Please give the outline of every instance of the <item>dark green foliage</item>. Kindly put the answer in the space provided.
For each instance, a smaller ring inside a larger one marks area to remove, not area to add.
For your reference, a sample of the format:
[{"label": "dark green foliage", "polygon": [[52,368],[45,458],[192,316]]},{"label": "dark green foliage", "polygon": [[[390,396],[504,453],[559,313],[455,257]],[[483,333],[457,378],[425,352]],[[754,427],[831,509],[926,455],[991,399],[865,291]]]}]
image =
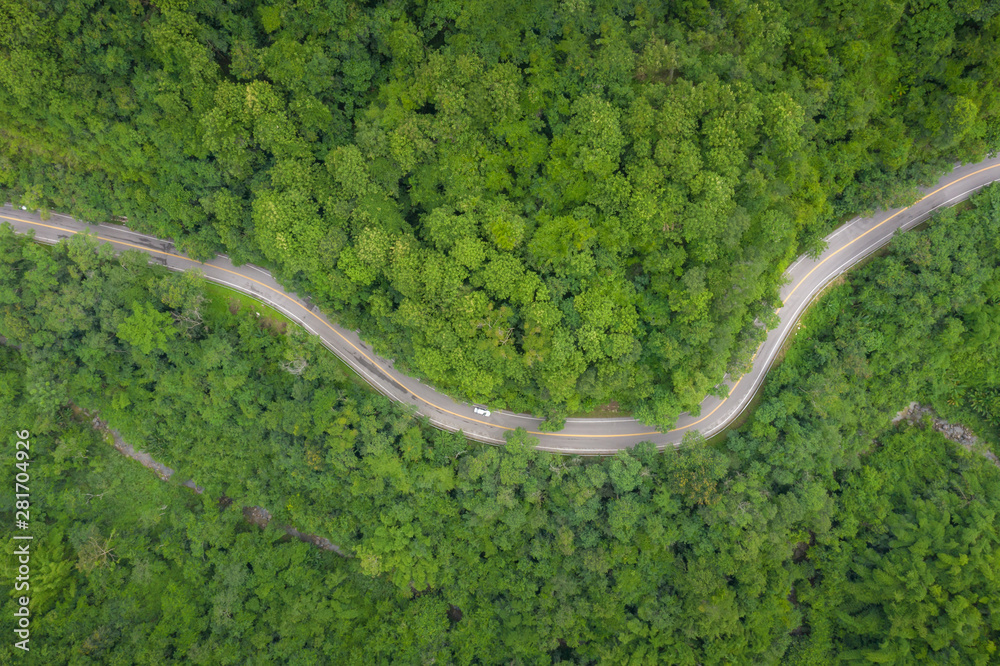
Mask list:
[{"label": "dark green foliage", "polygon": [[[270,530],[262,532],[243,521],[238,504],[227,508],[210,495],[197,495],[175,483],[164,484],[155,475],[111,449],[87,421],[60,409],[61,425],[42,434],[32,429],[30,588],[17,594],[29,596],[32,615],[30,653],[22,653],[7,640],[0,650],[5,658],[37,664],[78,663],[162,664],[179,662],[212,664],[285,663],[364,663],[368,639],[381,612],[412,616],[411,604],[397,597],[387,583],[356,574],[344,560]],[[24,363],[9,347],[1,347],[0,360],[6,376],[0,424],[5,434],[33,424],[33,415],[15,396],[24,390]],[[11,556],[3,562],[5,580],[13,580]],[[3,515],[7,525],[13,520],[12,508],[4,499]],[[11,636],[10,614],[5,612],[3,628]]]},{"label": "dark green foliage", "polygon": [[932,404],[938,413],[973,425],[997,449],[994,397],[1000,387],[996,361],[1000,346],[997,324],[1000,319],[1000,188],[993,186],[974,198],[968,212],[942,211],[925,231],[908,233],[894,240],[889,255],[865,268],[818,303],[805,318],[797,341],[764,390],[765,400],[744,432],[730,435],[727,446],[745,468],[759,468],[763,457],[772,488],[798,495],[803,517],[799,561],[791,569],[806,631],[790,653],[790,663],[993,663],[997,653],[997,591],[991,563],[1000,549],[998,525],[1000,473],[980,451],[968,452],[935,433],[912,428],[896,433],[889,426],[890,416],[913,399]]},{"label": "dark green foliage", "polygon": [[807,663],[852,663],[860,660],[881,663],[991,663],[996,660],[1000,588],[992,567],[1000,553],[1000,475],[980,455],[966,452],[932,431],[912,431],[891,435],[860,471],[847,477],[835,534],[838,540],[812,548],[818,582],[800,587],[799,601],[816,609],[809,615],[812,631]]},{"label": "dark green foliage", "polygon": [[[208,312],[196,281],[146,266],[137,254],[114,260],[81,237],[49,250],[0,229],[0,372],[0,424],[7,432],[28,426],[35,436],[39,541],[46,545],[35,592],[36,636],[49,663],[89,659],[111,663],[273,663],[294,657],[304,663],[697,663],[813,664],[866,659],[991,663],[1000,633],[995,576],[1000,473],[989,461],[918,427],[890,426],[890,415],[913,399],[930,402],[944,415],[975,420],[980,400],[1000,388],[995,359],[998,349],[1000,187],[975,197],[967,213],[942,213],[929,229],[896,239],[888,256],[869,265],[813,308],[751,422],[717,449],[693,435],[679,451],[659,454],[648,443],[604,461],[560,458],[535,451],[526,433],[514,433],[504,448],[484,447],[426,427],[403,410],[350,382],[323,348],[299,334],[277,335],[254,318]],[[207,489],[201,497],[109,452],[67,407],[68,401],[99,412],[131,442]],[[347,560],[243,524],[238,505],[263,505],[280,523],[329,538],[355,556]],[[148,335],[147,320],[161,321],[160,337]],[[216,502],[224,493],[237,503],[222,511]]]},{"label": "dark green foliage", "polygon": [[100,220],[114,219],[176,241],[196,258],[224,250],[235,260],[264,262],[412,372],[460,396],[556,417],[615,400],[648,422],[666,427],[731,371],[744,369],[757,329],[774,306],[782,267],[801,250],[811,250],[838,216],[901,200],[956,159],[972,159],[998,146],[999,23],[994,5],[695,2],[616,3],[603,1],[317,3],[195,0],[176,2],[3,0],[0,8],[0,137],[0,197]]}]

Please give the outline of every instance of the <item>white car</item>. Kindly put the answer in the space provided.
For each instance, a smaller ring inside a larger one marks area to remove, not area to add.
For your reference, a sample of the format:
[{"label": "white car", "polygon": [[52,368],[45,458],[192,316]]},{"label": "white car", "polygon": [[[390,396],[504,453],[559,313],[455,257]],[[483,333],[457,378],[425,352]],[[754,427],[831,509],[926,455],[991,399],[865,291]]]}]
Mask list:
[{"label": "white car", "polygon": [[476,406],[473,410],[475,414],[480,415],[487,417],[491,416],[491,411],[483,407]]}]

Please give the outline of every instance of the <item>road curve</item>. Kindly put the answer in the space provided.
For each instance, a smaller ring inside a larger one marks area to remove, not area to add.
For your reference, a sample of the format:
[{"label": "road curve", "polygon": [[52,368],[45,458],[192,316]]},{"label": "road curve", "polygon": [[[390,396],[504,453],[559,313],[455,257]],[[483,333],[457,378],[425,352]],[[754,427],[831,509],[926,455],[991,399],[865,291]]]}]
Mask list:
[{"label": "road curve", "polygon": [[465,433],[470,438],[493,444],[504,443],[504,434],[520,426],[539,439],[538,449],[565,454],[609,455],[642,441],[651,441],[661,449],[678,444],[686,433],[695,429],[708,438],[718,432],[741,413],[761,385],[779,349],[812,299],[827,283],[887,243],[897,230],[907,230],[927,219],[936,209],[953,204],[1000,178],[1000,156],[975,164],[958,166],[935,185],[922,191],[924,196],[912,206],[855,219],[838,228],[826,238],[828,247],[817,260],[802,256],[786,270],[790,281],[781,291],[780,322],[757,351],[752,370],[734,383],[727,378],[728,398],[707,397],[701,404],[700,417],[682,414],[672,431],[659,432],[631,418],[591,419],[567,419],[566,428],[554,434],[537,431],[542,419],[495,409],[490,417],[475,416],[470,405],[459,402],[393,369],[392,362],[377,355],[356,334],[332,323],[310,302],[284,290],[266,270],[252,265],[234,266],[223,254],[204,264],[179,254],[171,242],[144,235],[114,224],[91,225],[57,213],[44,222],[37,214],[6,206],[0,207],[0,220],[10,224],[18,234],[34,232],[36,241],[53,244],[80,232],[109,243],[118,251],[137,249],[150,254],[150,261],[178,271],[198,268],[208,280],[242,291],[274,307],[315,335],[377,390],[393,399],[416,407],[436,427]]}]

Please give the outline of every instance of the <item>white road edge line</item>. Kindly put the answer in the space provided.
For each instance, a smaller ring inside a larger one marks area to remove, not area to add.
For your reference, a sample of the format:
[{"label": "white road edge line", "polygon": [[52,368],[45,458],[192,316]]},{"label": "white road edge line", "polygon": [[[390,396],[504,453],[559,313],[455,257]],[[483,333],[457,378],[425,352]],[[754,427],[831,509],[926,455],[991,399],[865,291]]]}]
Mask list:
[{"label": "white road edge line", "polygon": [[[998,178],[966,190],[957,195],[883,234],[872,243],[843,261],[822,281],[809,291],[787,321],[777,329],[777,335],[764,363],[747,373],[752,377],[750,389],[740,402],[717,418],[717,426],[702,431],[702,435],[707,438],[726,428],[731,421],[742,413],[761,388],[778,351],[791,334],[792,326],[799,322],[804,311],[813,303],[815,296],[849,268],[887,245],[898,231],[905,231],[926,221],[938,210],[957,200],[965,198],[971,193],[997,182]],[[349,366],[370,385],[391,398],[392,394],[378,379],[372,376],[357,359],[346,351],[342,352],[334,345],[296,315],[285,309],[283,305],[249,289],[223,279],[205,275],[206,279],[232,288],[274,308],[320,339],[321,343]],[[536,448],[540,450],[573,455],[613,455],[616,451],[632,446],[628,444],[612,449],[575,448],[546,446],[540,443]],[[428,421],[440,428],[454,432],[463,432],[469,438],[490,443],[501,443],[505,441],[478,432],[455,428],[446,423],[425,414]],[[124,227],[82,223],[85,228],[83,234],[102,227],[108,230],[121,231],[157,242],[170,242],[132,231]],[[580,419],[567,419],[567,423],[583,424],[592,423],[633,423],[649,428],[632,418],[608,419]],[[511,418],[517,418],[539,423],[545,420],[530,415],[518,414],[501,410],[499,414]],[[881,221],[871,218],[873,229],[907,208],[884,212],[888,216]],[[832,239],[858,221],[865,218],[858,217],[850,221],[828,236],[826,240]],[[282,296],[292,302],[302,305],[297,299],[284,292],[283,288],[276,283],[267,287],[280,292]],[[273,282],[273,278],[269,272],[251,264],[245,265],[266,276]],[[786,275],[808,257],[800,256],[786,271]],[[404,398],[393,398],[400,402],[420,407],[420,403]],[[304,308],[316,319],[331,326],[326,320],[310,309]],[[37,241],[52,245],[59,243],[60,237],[53,240],[39,239],[35,236]],[[669,445],[680,446],[680,442],[665,442],[656,446],[662,450]],[[78,220],[56,212],[55,216],[67,219],[76,224],[81,224]],[[724,380],[730,391],[735,384],[727,374]],[[194,268],[203,263],[184,257]],[[183,273],[186,268],[164,266],[171,270]],[[412,391],[398,380],[402,389],[412,395]],[[755,359],[767,344],[766,341],[754,355]],[[372,350],[359,339],[361,349]],[[652,429],[648,435],[665,434]],[[718,398],[708,397],[709,406]],[[700,413],[708,409],[703,401]],[[223,269],[206,262],[204,266]],[[405,379],[410,379],[420,384],[419,380],[400,375]],[[986,162],[981,162],[969,167],[980,167]],[[998,165],[992,165],[981,170],[993,168]],[[681,415],[696,419],[686,413]],[[975,171],[961,178],[974,175]],[[648,433],[636,433],[638,437]],[[944,185],[939,189],[945,189],[949,185]],[[387,361],[391,369],[393,363]],[[24,220],[28,225],[33,222]],[[582,439],[588,435],[581,434]]]}]

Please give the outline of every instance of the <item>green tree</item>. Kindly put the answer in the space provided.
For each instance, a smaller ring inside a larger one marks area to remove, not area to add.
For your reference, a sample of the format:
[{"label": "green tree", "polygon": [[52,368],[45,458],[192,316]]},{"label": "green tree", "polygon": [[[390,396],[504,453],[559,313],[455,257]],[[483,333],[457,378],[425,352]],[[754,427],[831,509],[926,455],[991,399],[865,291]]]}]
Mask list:
[{"label": "green tree", "polygon": [[177,336],[177,331],[172,325],[169,315],[158,311],[149,303],[132,302],[132,314],[119,325],[117,333],[119,338],[132,345],[144,354],[149,355],[155,350],[163,352],[167,350],[169,341]]}]

